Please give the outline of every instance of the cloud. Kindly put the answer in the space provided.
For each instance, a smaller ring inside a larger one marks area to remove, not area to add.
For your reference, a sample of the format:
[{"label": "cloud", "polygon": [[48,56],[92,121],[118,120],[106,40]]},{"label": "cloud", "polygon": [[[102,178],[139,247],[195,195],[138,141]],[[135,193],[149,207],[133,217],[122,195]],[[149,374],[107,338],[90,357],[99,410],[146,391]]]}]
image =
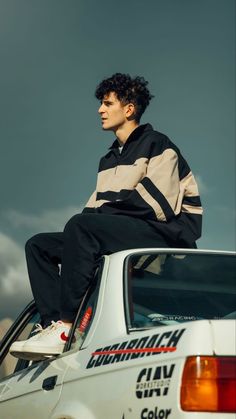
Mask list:
[{"label": "cloud", "polygon": [[198,185],[200,195],[204,195],[208,193],[209,192],[209,188],[205,182],[203,180],[201,175],[196,175],[195,178]]},{"label": "cloud", "polygon": [[203,233],[202,238],[197,242],[200,248],[224,250],[236,250],[236,210],[235,206],[233,207],[221,205],[209,205],[205,210],[203,220]]},{"label": "cloud", "polygon": [[24,255],[24,250],[15,242],[10,238],[4,234],[0,233],[0,287],[1,301],[8,297],[13,295],[26,294],[30,295],[30,290]]},{"label": "cloud", "polygon": [[[15,318],[18,313],[24,308],[27,303],[33,299],[29,282],[24,252],[24,248],[6,234],[0,231],[0,318],[5,317],[10,317]],[[10,234],[17,230],[23,229],[25,235],[29,236],[42,231],[62,231],[67,221],[75,214],[81,212],[83,207],[75,207],[70,206],[63,208],[46,210],[36,215],[23,213],[12,209],[1,214],[3,218],[7,221],[7,225],[11,225]]]},{"label": "cloud", "polygon": [[68,206],[68,207],[57,209],[52,209],[44,211],[37,215],[28,214],[17,211],[11,209],[4,213],[4,217],[10,222],[12,227],[19,228],[26,228],[30,230],[34,230],[38,232],[43,231],[62,231],[66,223],[73,215],[82,211],[83,207],[78,207]]}]

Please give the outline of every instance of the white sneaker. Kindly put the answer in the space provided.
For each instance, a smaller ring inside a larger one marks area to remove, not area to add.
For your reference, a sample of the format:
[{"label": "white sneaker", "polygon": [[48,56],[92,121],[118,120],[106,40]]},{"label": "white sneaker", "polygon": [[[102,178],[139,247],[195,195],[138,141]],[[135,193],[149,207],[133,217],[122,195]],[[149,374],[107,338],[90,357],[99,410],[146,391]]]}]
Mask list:
[{"label": "white sneaker", "polygon": [[[65,325],[61,320],[56,322],[52,321],[50,326],[44,329],[43,329],[41,325],[36,325],[36,330],[32,333],[36,333],[35,335],[28,339],[24,341],[17,341],[12,344],[10,348],[10,353],[17,358],[33,360],[41,360],[54,355],[58,355],[62,353],[64,348],[65,343],[68,341],[68,337],[70,329],[70,326]],[[75,342],[79,334],[80,333],[76,332],[76,337],[75,335],[73,339]]]},{"label": "white sneaker", "polygon": [[40,324],[36,324],[35,327],[34,332],[33,330],[32,334],[36,334],[28,339],[29,340],[16,341],[12,344],[9,350],[10,354],[16,357],[18,357],[24,359],[28,359],[27,356],[25,358],[23,348],[26,342],[30,340],[31,341],[37,340],[40,336],[40,335],[43,331],[44,330]]}]

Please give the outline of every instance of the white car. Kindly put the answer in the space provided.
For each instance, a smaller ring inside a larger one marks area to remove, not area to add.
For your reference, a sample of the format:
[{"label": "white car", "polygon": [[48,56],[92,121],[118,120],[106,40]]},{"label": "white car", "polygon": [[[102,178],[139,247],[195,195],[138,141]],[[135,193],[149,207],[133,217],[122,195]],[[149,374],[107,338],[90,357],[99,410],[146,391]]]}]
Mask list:
[{"label": "white car", "polygon": [[[236,419],[236,287],[235,278],[236,252],[176,249],[131,249],[103,257],[90,287],[79,310],[69,340],[62,355],[41,361],[15,360],[11,373],[0,378],[0,419],[6,419],[213,419]],[[33,301],[22,313],[2,340],[0,348],[0,364],[10,358],[9,348],[15,339],[26,339],[40,319]],[[72,338],[76,327],[80,329],[81,337],[74,347]]]}]

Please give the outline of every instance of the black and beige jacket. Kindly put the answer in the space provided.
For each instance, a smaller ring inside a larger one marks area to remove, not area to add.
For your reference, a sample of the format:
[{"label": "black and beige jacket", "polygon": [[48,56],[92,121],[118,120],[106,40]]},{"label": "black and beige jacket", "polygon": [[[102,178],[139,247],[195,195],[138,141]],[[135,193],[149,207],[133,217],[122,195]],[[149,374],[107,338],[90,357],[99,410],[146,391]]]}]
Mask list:
[{"label": "black and beige jacket", "polygon": [[168,137],[154,130],[150,124],[140,126],[133,131],[126,142],[121,153],[117,139],[112,145],[109,152],[101,159],[98,172],[96,191],[92,195],[86,205],[84,212],[94,211],[98,213],[124,215],[141,218],[149,222],[175,246],[192,247],[201,234],[202,208],[197,185],[193,175],[187,163],[176,146],[172,143]]}]

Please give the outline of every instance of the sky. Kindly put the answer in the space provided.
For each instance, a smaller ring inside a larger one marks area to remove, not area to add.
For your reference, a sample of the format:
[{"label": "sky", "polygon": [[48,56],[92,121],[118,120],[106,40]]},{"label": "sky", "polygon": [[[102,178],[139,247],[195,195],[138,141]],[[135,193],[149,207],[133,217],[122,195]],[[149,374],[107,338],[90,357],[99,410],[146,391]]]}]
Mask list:
[{"label": "sky", "polygon": [[24,245],[28,238],[39,232],[61,231],[69,218],[81,210],[95,187],[99,158],[105,154],[114,138],[112,132],[103,132],[97,110],[99,105],[94,96],[95,89],[100,81],[116,72],[121,72],[144,76],[148,80],[151,93],[155,96],[142,119],[142,123],[151,123],[155,129],[166,134],[180,149],[197,179],[204,209],[203,236],[198,242],[198,247],[205,249],[236,250],[235,147],[235,0],[152,0],[142,1],[82,0],[0,0],[0,192],[0,317],[15,317],[32,297],[28,281],[24,257]]}]

